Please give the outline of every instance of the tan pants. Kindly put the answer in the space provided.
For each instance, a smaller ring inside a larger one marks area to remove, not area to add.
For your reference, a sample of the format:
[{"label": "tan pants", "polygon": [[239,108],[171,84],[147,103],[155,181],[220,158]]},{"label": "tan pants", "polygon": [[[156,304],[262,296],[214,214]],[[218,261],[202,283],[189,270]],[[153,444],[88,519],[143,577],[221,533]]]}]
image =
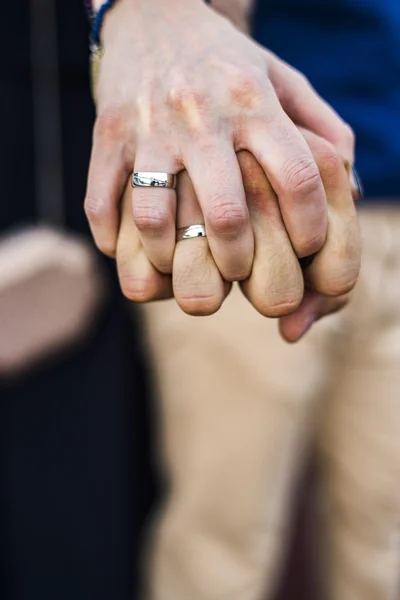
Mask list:
[{"label": "tan pants", "polygon": [[192,318],[182,313],[172,301],[146,306],[149,336],[159,379],[162,437],[160,455],[171,489],[154,529],[154,537],[149,556],[151,597],[157,600],[269,600],[276,585],[289,526],[292,495],[307,449],[314,441],[321,466],[321,492],[325,516],[310,534],[325,536],[316,545],[327,590],[323,597],[333,600],[394,600],[399,598],[400,548],[400,209],[362,210],[361,218],[365,241],[363,271],[351,304],[341,313],[319,322],[301,343],[291,346],[279,339],[276,322],[260,317],[235,288],[218,314],[205,318]]}]

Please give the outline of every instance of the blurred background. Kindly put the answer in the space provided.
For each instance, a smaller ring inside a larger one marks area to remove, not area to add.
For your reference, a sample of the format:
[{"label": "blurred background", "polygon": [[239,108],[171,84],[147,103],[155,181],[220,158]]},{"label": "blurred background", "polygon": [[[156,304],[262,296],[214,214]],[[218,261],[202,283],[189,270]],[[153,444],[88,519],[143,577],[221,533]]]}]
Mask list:
[{"label": "blurred background", "polygon": [[91,241],[83,209],[94,113],[88,78],[89,28],[83,4],[80,0],[23,2],[1,3],[0,15],[3,31],[0,41],[0,177],[2,182],[0,229],[0,597],[6,599],[131,598],[135,577],[135,559],[142,518],[152,494],[147,451],[150,435],[146,430],[149,399],[146,362],[141,346],[140,327],[134,312],[126,305],[119,290],[113,263],[97,254]]}]

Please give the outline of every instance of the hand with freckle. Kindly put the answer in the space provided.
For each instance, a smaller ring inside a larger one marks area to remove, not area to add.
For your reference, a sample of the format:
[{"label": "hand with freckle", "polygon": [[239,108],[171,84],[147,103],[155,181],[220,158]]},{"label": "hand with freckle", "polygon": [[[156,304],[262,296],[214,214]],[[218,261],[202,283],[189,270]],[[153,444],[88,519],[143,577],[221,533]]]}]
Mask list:
[{"label": "hand with freckle", "polygon": [[[161,276],[172,277],[176,252],[176,226],[205,224],[207,249],[225,289],[232,281],[241,281],[245,290],[255,273],[269,272],[267,255],[285,257],[290,265],[307,256],[316,255],[308,276],[313,291],[335,297],[349,292],[358,275],[360,246],[350,185],[345,166],[354,163],[354,137],[349,127],[317,94],[303,76],[242,33],[230,22],[200,0],[121,0],[107,13],[102,34],[104,50],[95,87],[97,112],[85,207],[95,241],[102,252],[115,257],[121,222],[120,201],[132,171],[155,171],[176,174],[185,173],[193,192],[180,183],[177,190],[158,188],[135,188],[130,191],[130,212],[146,262]],[[282,236],[273,237],[261,268],[257,229],[251,202],[254,195],[245,181],[238,156],[250,156],[267,183],[258,190],[258,202],[269,207],[273,196]],[[302,299],[304,285],[298,299],[298,266],[293,272],[292,299],[283,295],[271,299],[277,317],[291,314]],[[189,299],[187,311],[196,314],[196,299],[204,297],[199,276],[184,283],[178,294]],[[147,280],[138,276],[131,297],[137,300],[152,299]],[[193,195],[196,199],[196,215],[191,215]]]}]

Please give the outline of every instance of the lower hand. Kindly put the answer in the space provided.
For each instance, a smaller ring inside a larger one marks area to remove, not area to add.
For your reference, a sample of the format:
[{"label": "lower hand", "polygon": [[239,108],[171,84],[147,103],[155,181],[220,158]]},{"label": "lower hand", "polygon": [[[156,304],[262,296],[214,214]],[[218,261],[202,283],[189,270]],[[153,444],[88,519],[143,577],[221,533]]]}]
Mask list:
[{"label": "lower hand", "polygon": [[[251,276],[241,284],[245,295],[257,310],[265,316],[280,318],[280,330],[286,341],[297,341],[317,319],[344,306],[356,281],[360,265],[360,240],[356,215],[349,178],[342,161],[329,143],[308,132],[302,131],[318,165],[328,200],[329,211],[328,232],[325,244],[312,263],[303,273],[286,231],[281,215],[277,198],[261,167],[250,153],[244,151],[237,153],[241,170],[255,238],[255,256]],[[185,312],[195,315],[211,314],[219,309],[230,289],[230,283],[223,280],[213,258],[206,238],[183,240],[177,243],[174,256],[172,277],[158,272],[148,258],[140,239],[139,233],[132,218],[129,185],[124,196],[120,230],[117,247],[117,264],[122,289],[125,295],[132,300],[142,302],[175,296],[176,301]],[[194,189],[187,172],[179,176],[177,192],[178,200],[178,228],[205,222]]]}]

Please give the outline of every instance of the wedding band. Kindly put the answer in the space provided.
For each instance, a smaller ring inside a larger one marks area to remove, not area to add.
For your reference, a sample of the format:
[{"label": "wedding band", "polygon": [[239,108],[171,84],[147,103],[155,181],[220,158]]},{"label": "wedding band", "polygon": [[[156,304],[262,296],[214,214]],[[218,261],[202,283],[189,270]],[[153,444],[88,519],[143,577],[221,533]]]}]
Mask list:
[{"label": "wedding band", "polygon": [[206,232],[204,224],[196,224],[187,227],[181,228],[177,230],[176,240],[177,242],[182,240],[202,237],[206,237]]},{"label": "wedding band", "polygon": [[159,187],[166,188],[175,189],[176,185],[176,175],[168,173],[160,172],[134,172],[132,178],[132,187]]}]

